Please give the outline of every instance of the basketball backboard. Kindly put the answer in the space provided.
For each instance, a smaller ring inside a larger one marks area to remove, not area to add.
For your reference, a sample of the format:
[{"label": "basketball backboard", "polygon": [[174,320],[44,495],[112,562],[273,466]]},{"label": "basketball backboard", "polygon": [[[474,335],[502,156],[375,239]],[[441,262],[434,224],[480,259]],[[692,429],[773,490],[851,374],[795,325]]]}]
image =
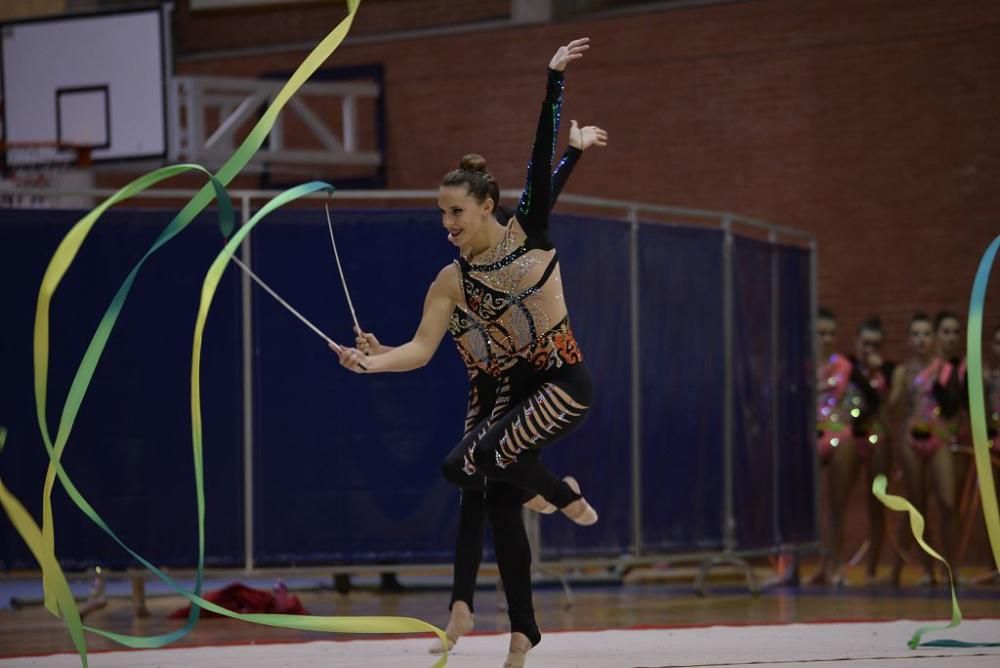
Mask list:
[{"label": "basketball backboard", "polygon": [[165,73],[163,18],[160,8],[70,17],[49,18],[8,23],[0,27],[0,58],[3,89],[3,125],[5,142],[51,142],[92,147],[91,157],[95,162],[163,157],[166,151]]}]

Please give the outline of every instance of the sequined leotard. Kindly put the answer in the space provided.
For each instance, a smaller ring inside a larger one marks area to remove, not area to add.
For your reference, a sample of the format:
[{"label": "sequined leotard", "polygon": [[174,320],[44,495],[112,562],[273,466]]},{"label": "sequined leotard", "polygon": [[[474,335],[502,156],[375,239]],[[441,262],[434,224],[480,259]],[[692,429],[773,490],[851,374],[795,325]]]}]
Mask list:
[{"label": "sequined leotard", "polygon": [[[471,488],[466,484],[462,490],[460,505],[458,533],[455,551],[451,605],[458,601],[464,601],[473,612],[477,576],[482,558],[485,517],[485,479],[481,489]],[[493,414],[496,406],[498,379],[486,370],[475,364],[471,357],[464,354],[460,339],[456,338],[458,351],[467,365],[470,387],[463,437],[469,437],[475,429],[480,429]],[[552,205],[556,200],[583,152],[578,149],[569,147],[552,174]],[[466,475],[462,469],[464,463],[460,450],[458,459],[452,467],[454,475],[464,482]],[[456,319],[463,318],[464,309],[456,307],[452,320],[452,334],[462,331],[456,326]],[[497,213],[503,224],[510,224],[510,214]],[[504,395],[500,410],[509,404],[510,396],[508,391]],[[535,494],[525,492],[524,501]]]},{"label": "sequined leotard", "polygon": [[878,368],[872,369],[862,364],[856,358],[849,357],[852,367],[845,398],[851,425],[851,431],[859,458],[866,461],[870,458],[875,449],[888,447],[888,426],[883,418],[880,408],[888,398],[889,388],[894,366],[887,362]]},{"label": "sequined leotard", "polygon": [[831,457],[834,450],[853,437],[848,427],[850,407],[847,401],[847,392],[851,369],[851,364],[847,358],[839,354],[833,354],[818,368],[817,389],[817,450],[820,460],[825,462]]},{"label": "sequined leotard", "polygon": [[908,373],[906,434],[908,443],[917,453],[924,457],[929,457],[941,448],[949,445],[954,435],[955,425],[952,419],[958,409],[957,397],[952,389],[954,369],[950,363],[940,358],[935,358],[923,369],[911,368]]},{"label": "sequined leotard", "polygon": [[[480,327],[464,306],[455,306],[449,326],[449,331],[453,338],[460,356],[465,363],[470,383],[470,391],[463,435],[468,435],[475,426],[492,414],[498,385],[498,374],[494,373],[495,367],[481,363],[479,358],[470,351],[488,348],[488,339],[482,337],[486,327]],[[550,208],[553,206],[582,154],[582,150],[569,146],[552,174],[551,188],[552,192]],[[501,222],[509,227],[512,215],[498,212]]]},{"label": "sequined leotard", "polygon": [[482,491],[485,476],[485,509],[492,525],[498,564],[505,587],[511,630],[525,634],[534,646],[540,639],[531,602],[530,550],[520,513],[524,496],[539,494],[561,509],[581,496],[543,466],[539,456],[540,449],[560,439],[584,422],[591,399],[591,381],[569,326],[557,255],[547,229],[552,196],[551,163],[562,100],[563,74],[550,70],[528,171],[527,184],[515,214],[496,246],[477,257],[458,259],[463,297],[451,320],[449,328],[470,371],[495,380],[496,390],[491,413],[474,425],[470,424],[467,435],[442,464],[445,477],[465,491]]}]

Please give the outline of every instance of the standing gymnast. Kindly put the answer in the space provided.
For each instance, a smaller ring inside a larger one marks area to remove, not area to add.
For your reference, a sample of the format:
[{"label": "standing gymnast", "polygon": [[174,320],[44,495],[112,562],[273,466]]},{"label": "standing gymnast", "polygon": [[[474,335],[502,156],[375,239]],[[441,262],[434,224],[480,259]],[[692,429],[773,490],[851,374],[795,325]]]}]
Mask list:
[{"label": "standing gymnast", "polygon": [[[447,639],[446,645],[436,638],[430,649],[433,654],[451,649],[460,637],[472,631],[474,627],[474,596],[477,576],[482,557],[486,517],[485,508],[485,486],[481,489],[461,488],[459,518],[454,560],[452,593],[449,606],[450,616],[445,630]],[[463,437],[467,437],[493,413],[498,383],[494,376],[482,369],[468,355],[462,354],[463,348],[456,337],[457,347],[466,365],[470,385]],[[607,144],[607,132],[596,126],[579,127],[574,119],[571,123],[568,148],[552,174],[552,207],[583,152],[592,145],[603,146]],[[388,353],[393,347],[383,345],[372,332],[359,332],[356,340],[358,348],[367,355]],[[539,495],[528,492],[524,505],[539,512],[546,513],[554,512],[555,508]],[[487,170],[472,178],[485,180],[490,199],[499,199],[499,189],[494,178]],[[499,222],[507,225],[512,216],[498,207],[496,214]],[[453,315],[459,319],[465,317],[462,308],[456,305]],[[456,329],[452,332],[460,336],[460,330]]]},{"label": "standing gymnast", "polygon": [[840,571],[845,512],[850,490],[856,478],[858,464],[857,443],[850,427],[850,398],[848,394],[852,365],[848,358],[836,352],[837,321],[832,311],[821,307],[817,315],[818,358],[816,363],[817,375],[817,454],[828,483],[829,497],[826,505],[829,512],[830,525],[825,554],[819,571],[810,582],[838,585],[844,580]]},{"label": "standing gymnast", "polygon": [[[910,501],[925,517],[929,492],[928,481],[937,495],[940,513],[942,554],[950,564],[957,580],[958,565],[953,560],[958,539],[956,479],[953,456],[949,448],[953,432],[953,419],[959,408],[959,398],[955,386],[956,371],[952,364],[935,354],[934,331],[930,320],[924,313],[917,313],[911,320],[908,331],[912,358],[894,369],[889,403],[898,429],[897,448]],[[930,555],[922,555],[924,574],[922,584],[933,585],[936,581]],[[892,573],[892,581],[899,585],[902,569],[902,560],[897,554]],[[900,528],[899,540],[901,546],[909,534],[904,523]]]},{"label": "standing gymnast", "polygon": [[459,169],[445,175],[437,199],[449,240],[460,249],[460,259],[441,270],[427,293],[422,320],[412,340],[390,351],[367,357],[357,348],[338,351],[342,366],[359,373],[412,370],[428,362],[447,330],[453,334],[468,364],[473,364],[498,381],[492,414],[471,430],[447,458],[443,467],[446,477],[463,489],[485,490],[486,513],[493,528],[496,557],[507,598],[511,637],[505,668],[523,667],[527,652],[541,640],[531,600],[530,549],[520,510],[526,495],[538,494],[580,525],[594,524],[598,517],[572,479],[558,479],[540,461],[540,449],[566,435],[582,423],[591,404],[591,380],[570,327],[556,251],[549,236],[548,221],[551,198],[551,162],[562,102],[563,71],[568,63],[583,56],[590,40],[583,38],[560,47],[549,63],[548,83],[528,168],[527,184],[510,224],[502,226],[495,216],[496,201],[484,176],[486,166],[479,156],[466,156]]},{"label": "standing gymnast", "polygon": [[[852,431],[856,444],[856,451],[861,464],[867,467],[867,479],[863,489],[870,490],[877,475],[890,475],[892,460],[891,431],[889,427],[887,407],[891,380],[896,365],[882,358],[881,350],[884,339],[884,330],[881,319],[876,315],[864,321],[857,330],[854,356],[850,358],[852,365],[849,390]],[[877,584],[877,572],[884,540],[885,510],[880,501],[872,494],[866,493],[868,500],[869,530],[869,545],[866,577],[867,585]]]}]

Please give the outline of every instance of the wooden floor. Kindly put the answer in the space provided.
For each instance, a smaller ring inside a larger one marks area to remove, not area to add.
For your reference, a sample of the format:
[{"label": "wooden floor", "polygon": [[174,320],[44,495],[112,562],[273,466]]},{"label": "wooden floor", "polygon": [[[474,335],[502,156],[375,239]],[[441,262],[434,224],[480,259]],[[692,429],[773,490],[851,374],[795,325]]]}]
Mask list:
[{"label": "wooden floor", "polygon": [[[566,609],[563,591],[557,587],[536,588],[536,607],[542,631],[731,624],[763,624],[841,620],[950,619],[950,598],[946,587],[922,588],[911,584],[903,588],[851,586],[834,589],[815,587],[765,589],[761,595],[750,596],[735,579],[720,579],[710,583],[709,595],[702,597],[692,591],[689,581],[658,582],[654,572],[649,583],[582,585],[573,588],[574,605]],[[399,593],[380,593],[370,577],[345,596],[330,589],[296,592],[309,612],[319,615],[399,615],[416,617],[443,627],[447,620],[448,593],[443,586],[400,577],[409,590]],[[0,608],[0,656],[22,656],[74,650],[62,623],[36,604],[14,610]],[[94,611],[85,620],[88,625],[133,635],[155,635],[178,628],[182,622],[166,617],[185,602],[177,596],[149,596],[150,618],[135,619],[128,598],[110,598],[106,607]],[[312,640],[321,636],[223,619],[206,619],[173,646],[211,645]],[[962,589],[959,595],[963,613],[967,618],[1000,617],[1000,587],[995,583]],[[506,633],[506,615],[497,608],[498,597],[494,588],[477,591],[476,632]],[[117,645],[92,634],[88,636],[88,647],[92,650],[119,649]]]}]

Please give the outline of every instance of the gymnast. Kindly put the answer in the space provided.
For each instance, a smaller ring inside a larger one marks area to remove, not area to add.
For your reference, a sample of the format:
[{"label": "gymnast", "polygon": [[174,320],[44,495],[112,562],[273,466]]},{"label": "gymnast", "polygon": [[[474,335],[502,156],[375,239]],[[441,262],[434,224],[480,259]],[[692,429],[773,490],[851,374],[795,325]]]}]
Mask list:
[{"label": "gymnast", "polygon": [[537,494],[581,526],[596,523],[597,515],[572,478],[558,479],[540,463],[540,450],[578,428],[590,409],[592,386],[583,356],[570,327],[557,254],[549,234],[549,211],[552,199],[551,164],[562,103],[563,71],[568,63],[582,57],[590,42],[585,37],[560,47],[549,63],[548,81],[528,169],[526,186],[510,224],[503,226],[495,216],[498,191],[480,156],[465,156],[459,168],[444,176],[437,201],[450,242],[460,249],[459,259],[442,269],[428,291],[420,324],[411,342],[370,357],[357,348],[336,350],[343,366],[359,374],[411,370],[427,364],[447,330],[454,337],[468,366],[474,366],[496,379],[496,391],[491,414],[471,429],[442,465],[446,478],[464,490],[485,491],[486,514],[493,529],[497,561],[507,598],[511,637],[505,668],[523,667],[527,652],[541,640],[531,601],[531,553],[521,514],[521,504]]}]

